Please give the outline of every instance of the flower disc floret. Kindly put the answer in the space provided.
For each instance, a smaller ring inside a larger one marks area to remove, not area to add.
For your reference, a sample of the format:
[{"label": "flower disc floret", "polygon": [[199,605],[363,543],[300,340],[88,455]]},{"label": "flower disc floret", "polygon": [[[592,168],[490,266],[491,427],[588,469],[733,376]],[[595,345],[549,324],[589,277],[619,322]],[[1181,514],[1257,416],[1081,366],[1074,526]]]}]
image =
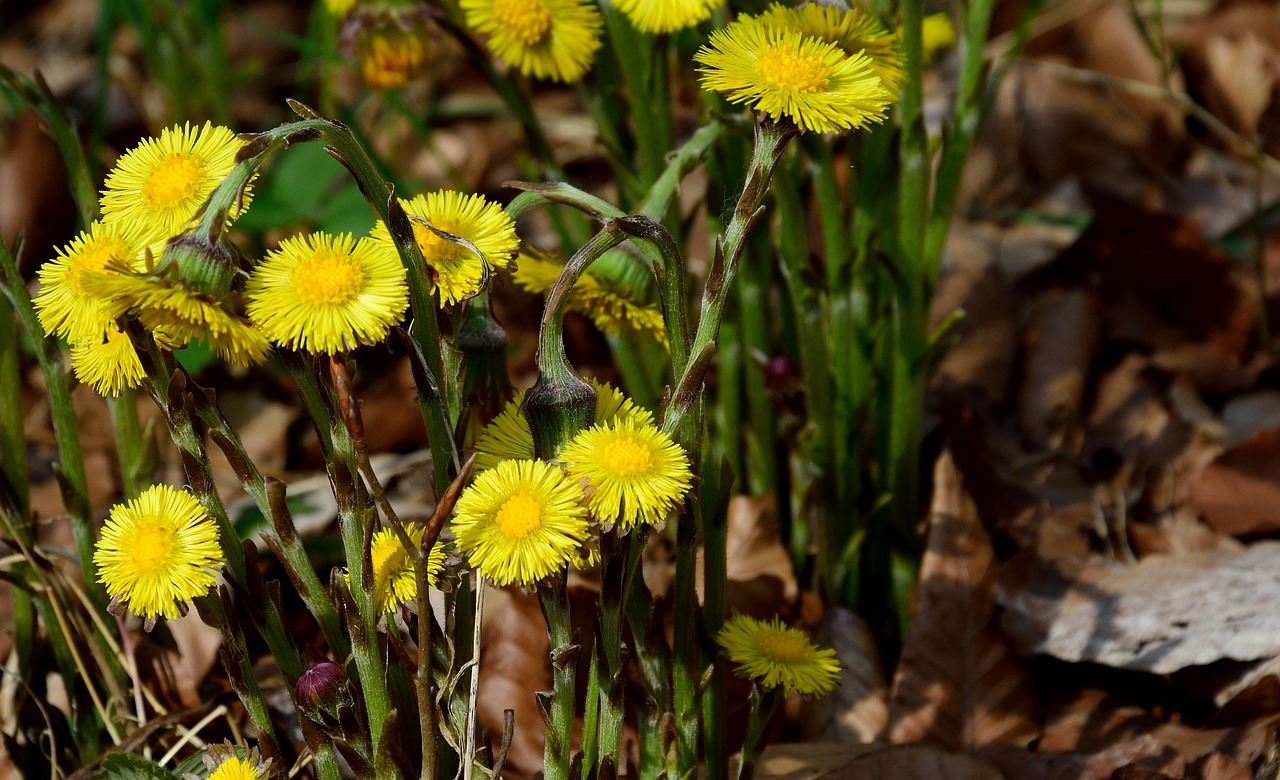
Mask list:
[{"label": "flower disc floret", "polygon": [[581,487],[553,466],[538,460],[508,460],[479,475],[458,499],[452,524],[458,549],[481,574],[500,586],[512,584],[530,586],[562,570],[580,558],[581,549],[587,540],[588,528]]},{"label": "flower disc floret", "polygon": [[577,435],[559,456],[572,478],[586,481],[589,486],[589,508],[595,517],[605,523],[619,523],[628,529],[640,523],[657,524],[680,505],[691,484],[692,476],[688,458],[683,449],[650,422],[628,419],[591,427]]},{"label": "flower disc floret", "polygon": [[781,687],[785,690],[794,689],[805,695],[824,696],[839,686],[840,666],[833,649],[822,649],[812,644],[803,632],[786,626],[776,617],[769,621],[761,621],[742,614],[728,619],[717,636],[717,641],[731,660],[740,665],[742,675],[757,680],[762,687],[768,689]]},{"label": "flower disc floret", "polygon": [[[479,292],[485,271],[479,257],[468,247],[439,236],[419,220],[424,220],[438,230],[468,240],[482,253],[491,268],[505,268],[520,246],[514,222],[500,206],[479,195],[468,195],[454,191],[442,190],[399,202],[411,220],[415,237],[426,264],[434,289],[438,290],[443,303],[456,303]],[[394,242],[385,224],[379,220],[370,236],[376,253],[400,261]]]},{"label": "flower disc floret", "polygon": [[173,620],[185,610],[185,604],[206,593],[216,583],[217,573],[225,559],[218,541],[218,528],[206,511],[192,495],[167,485],[156,485],[142,492],[136,499],[113,507],[103,529],[93,557],[99,571],[99,578],[114,601],[127,606],[132,612],[153,622],[158,616]]},{"label": "flower disc floret", "polygon": [[730,102],[744,104],[776,121],[790,121],[802,131],[830,132],[845,131],[883,120],[890,97],[866,54],[848,55],[838,46],[785,27],[769,26],[756,17],[744,17],[713,33],[708,43],[696,55],[703,87],[723,94]]},{"label": "flower disc floret", "polygon": [[[120,230],[139,246],[150,248],[158,258],[167,239],[178,234],[206,199],[234,167],[236,155],[244,143],[229,129],[206,122],[203,126],[183,125],[164,129],[158,138],[147,138],[120,158],[106,180],[101,202],[105,222]],[[242,204],[230,215],[233,219],[248,202],[251,193],[246,189]]]},{"label": "flower disc floret", "polygon": [[487,44],[492,53],[526,75],[564,82],[580,80],[591,66],[596,52],[601,47],[600,36],[603,20],[594,0],[460,0],[468,26],[488,37]]},{"label": "flower disc floret", "polygon": [[318,233],[286,239],[255,268],[246,288],[248,318],[275,344],[315,353],[332,354],[356,348],[359,344],[381,342],[391,327],[400,321],[409,303],[404,268],[396,255],[382,252],[367,239],[357,240],[348,234],[334,236]]},{"label": "flower disc floret", "polygon": [[670,33],[693,26],[710,18],[713,10],[723,4],[723,0],[614,0],[614,5],[627,16],[631,23],[640,31],[653,34]]},{"label": "flower disc floret", "polygon": [[40,291],[34,301],[41,325],[46,334],[64,337],[73,344],[83,341],[100,341],[112,318],[109,303],[85,288],[85,276],[96,273],[109,273],[118,268],[141,270],[142,262],[138,251],[119,230],[98,221],[64,247],[57,250],[57,256],[39,269]]}]

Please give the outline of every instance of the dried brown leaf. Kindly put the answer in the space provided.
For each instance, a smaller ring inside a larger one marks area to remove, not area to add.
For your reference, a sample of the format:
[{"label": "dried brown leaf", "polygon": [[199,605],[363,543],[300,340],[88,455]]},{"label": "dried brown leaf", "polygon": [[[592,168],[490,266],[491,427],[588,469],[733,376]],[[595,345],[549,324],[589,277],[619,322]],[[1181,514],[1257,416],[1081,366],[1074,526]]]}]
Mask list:
[{"label": "dried brown leaf", "polygon": [[1001,774],[993,768],[969,756],[948,753],[927,745],[878,746],[820,743],[778,744],[768,746],[757,769],[757,777],[770,780],[836,780],[846,778],[890,778],[900,780],[1002,780]]},{"label": "dried brown leaf", "polygon": [[873,634],[868,624],[854,612],[841,608],[831,608],[824,614],[822,643],[835,649],[841,668],[840,686],[815,705],[806,724],[806,733],[823,740],[844,743],[869,743],[879,739],[888,724],[888,685]]},{"label": "dried brown leaf", "polygon": [[1207,522],[1218,531],[1235,536],[1280,530],[1280,429],[1273,428],[1258,433],[1247,441],[1226,450],[1196,475],[1187,487],[1187,499],[1203,513]]},{"label": "dried brown leaf", "polygon": [[1029,442],[1039,448],[1079,447],[1079,418],[1089,372],[1092,366],[1099,339],[1099,302],[1089,290],[1053,288],[1040,293],[1032,303],[1024,338],[1026,365],[1019,390],[1018,411],[1020,428]]}]

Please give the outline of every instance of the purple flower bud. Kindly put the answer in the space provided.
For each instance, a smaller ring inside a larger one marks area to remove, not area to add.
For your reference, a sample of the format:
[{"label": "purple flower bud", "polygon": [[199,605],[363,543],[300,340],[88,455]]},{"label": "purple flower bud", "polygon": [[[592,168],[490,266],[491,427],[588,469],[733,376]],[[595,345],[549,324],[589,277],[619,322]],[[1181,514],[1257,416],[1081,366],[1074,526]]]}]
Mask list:
[{"label": "purple flower bud", "polygon": [[330,661],[321,661],[311,666],[298,678],[295,688],[298,704],[305,710],[316,710],[327,709],[340,694],[346,681],[345,674],[340,666]]}]

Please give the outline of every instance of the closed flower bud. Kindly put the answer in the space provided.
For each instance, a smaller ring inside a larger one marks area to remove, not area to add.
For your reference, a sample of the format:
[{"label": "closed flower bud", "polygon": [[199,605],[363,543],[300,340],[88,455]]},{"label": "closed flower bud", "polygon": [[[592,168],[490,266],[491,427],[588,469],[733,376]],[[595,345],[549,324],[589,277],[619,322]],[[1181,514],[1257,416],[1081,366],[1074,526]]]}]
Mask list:
[{"label": "closed flower bud", "polygon": [[545,460],[553,460],[575,435],[592,424],[595,412],[596,392],[587,382],[566,369],[560,377],[551,380],[544,372],[537,384],[526,394],[522,409],[531,429],[535,452],[538,458]]},{"label": "closed flower bud", "polygon": [[341,666],[330,661],[322,661],[312,665],[298,679],[295,686],[297,702],[301,710],[314,720],[323,720],[325,713],[336,718],[338,705],[341,701],[346,688],[346,678]]},{"label": "closed flower bud", "polygon": [[232,281],[238,269],[235,257],[222,242],[211,242],[206,238],[191,234],[183,234],[170,239],[166,245],[158,267],[162,269],[176,267],[185,286],[193,292],[214,296],[221,296],[230,290]]}]

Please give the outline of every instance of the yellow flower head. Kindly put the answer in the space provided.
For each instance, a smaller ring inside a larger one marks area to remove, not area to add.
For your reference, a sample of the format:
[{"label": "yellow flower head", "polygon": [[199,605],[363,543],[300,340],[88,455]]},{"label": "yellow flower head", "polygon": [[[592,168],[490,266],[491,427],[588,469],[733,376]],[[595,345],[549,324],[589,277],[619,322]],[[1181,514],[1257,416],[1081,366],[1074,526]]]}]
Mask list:
[{"label": "yellow flower head", "polygon": [[336,17],[340,17],[344,15],[356,5],[357,0],[323,0],[323,3],[329,12]]},{"label": "yellow flower head", "polygon": [[145,374],[140,359],[129,337],[112,323],[103,336],[72,343],[70,352],[72,368],[76,376],[82,383],[90,385],[99,395],[117,397],[123,390],[141,387]]},{"label": "yellow flower head", "polygon": [[897,35],[884,30],[874,18],[856,9],[847,10],[834,6],[809,3],[799,8],[791,8],[778,4],[771,5],[759,18],[766,26],[797,31],[803,35],[836,45],[849,57],[863,53],[870,59],[869,66],[880,78],[891,99],[895,98],[906,77]]},{"label": "yellow flower head", "polygon": [[58,250],[56,258],[44,264],[37,273],[42,287],[34,302],[41,325],[46,334],[62,336],[72,343],[99,340],[113,319],[108,305],[104,300],[85,289],[86,274],[111,272],[110,269],[127,268],[142,270],[139,254],[118,230],[99,221],[93,223],[88,231],[80,234],[67,246]]},{"label": "yellow flower head", "polygon": [[467,555],[471,565],[498,586],[513,584],[531,586],[577,561],[588,534],[582,489],[555,467],[538,460],[503,461],[496,467],[479,475],[458,499],[452,525],[459,551]]},{"label": "yellow flower head", "polygon": [[[535,458],[535,449],[530,426],[521,409],[524,395],[522,390],[506,405],[501,413],[483,429],[476,441],[476,456],[474,468],[477,473],[495,467],[504,460],[529,460]],[[653,417],[649,411],[636,405],[620,391],[607,384],[588,379],[596,394],[596,404],[594,424],[600,425],[623,419],[633,419],[642,423],[652,423]]]},{"label": "yellow flower head", "polygon": [[[207,780],[260,780],[268,776],[271,759],[262,760],[257,749],[249,750],[246,757],[237,756],[236,749],[230,744],[211,746],[202,759],[208,771]],[[184,780],[198,780],[198,776],[193,773],[184,774]]]},{"label": "yellow flower head", "polygon": [[94,556],[99,575],[114,603],[122,604],[152,624],[158,616],[173,620],[186,610],[184,604],[207,592],[216,583],[217,571],[225,561],[218,540],[218,528],[204,508],[191,494],[160,483],[144,491],[135,499],[113,507],[101,533]]},{"label": "yellow flower head", "polygon": [[[391,529],[382,529],[374,533],[371,552],[374,578],[373,589],[375,612],[380,615],[392,614],[403,605],[414,606],[417,596],[415,567],[413,558],[404,547],[395,531]],[[430,586],[435,588],[439,574],[443,568],[445,554],[443,546],[438,541],[427,555],[427,579]],[[420,546],[425,528],[418,525],[409,525],[406,530],[412,542]]]},{"label": "yellow flower head", "polygon": [[942,52],[955,46],[956,42],[955,31],[950,17],[945,13],[938,13],[925,16],[922,25],[922,42],[923,58],[925,62],[929,62]]},{"label": "yellow flower head", "polygon": [[232,757],[220,763],[208,776],[208,780],[259,780],[262,776],[255,765],[248,760],[236,757]]},{"label": "yellow flower head", "polygon": [[426,30],[412,18],[392,15],[378,19],[370,19],[358,34],[356,48],[365,85],[372,89],[394,89],[404,87],[413,76],[422,69],[426,59]]},{"label": "yellow flower head", "polygon": [[794,689],[807,696],[824,696],[839,686],[840,668],[834,649],[821,649],[811,643],[803,632],[787,627],[776,617],[770,621],[760,621],[744,615],[737,615],[727,619],[716,640],[731,660],[740,665],[745,676],[755,679],[766,689],[781,687],[787,690]]},{"label": "yellow flower head", "polygon": [[[205,200],[234,167],[236,154],[244,144],[230,129],[208,123],[199,128],[188,124],[163,130],[158,139],[147,138],[120,158],[106,180],[101,202],[105,222],[118,229],[139,246],[148,248],[158,257],[163,251],[166,240],[178,234]],[[246,188],[244,206],[248,203],[249,193]]]},{"label": "yellow flower head", "polygon": [[650,422],[630,419],[592,427],[578,434],[561,453],[560,458],[572,478],[585,480],[589,487],[589,508],[594,516],[605,523],[621,523],[626,529],[641,523],[656,524],[662,522],[671,511],[679,506],[690,487],[692,478],[688,457],[682,448]]},{"label": "yellow flower head", "polygon": [[113,317],[132,313],[167,349],[183,346],[192,341],[204,340],[225,360],[235,365],[245,366],[263,362],[270,348],[266,338],[245,320],[229,310],[222,300],[191,291],[180,283],[164,277],[129,274],[99,274],[87,274],[86,283],[89,292],[110,301]]},{"label": "yellow flower head", "polygon": [[[483,278],[483,268],[479,258],[467,247],[440,237],[414,218],[421,218],[439,230],[468,240],[481,252],[491,267],[504,268],[520,246],[514,223],[501,207],[479,195],[466,195],[453,191],[443,190],[416,197],[409,201],[401,200],[400,204],[411,219],[415,236],[434,285],[444,303],[456,303],[479,292]],[[377,251],[400,260],[386,225],[380,220],[375,226],[370,237]]]},{"label": "yellow flower head", "polygon": [[591,66],[596,52],[601,47],[600,36],[603,20],[594,0],[461,0],[461,8],[466,12],[466,22],[469,27],[488,36],[488,46],[493,53],[526,75],[564,82],[580,80]]},{"label": "yellow flower head", "polygon": [[789,120],[803,131],[830,132],[845,131],[883,120],[890,97],[866,54],[846,55],[838,46],[787,28],[770,26],[755,17],[744,17],[713,33],[695,57],[700,67],[702,87],[721,93],[732,103],[743,103],[777,121]]},{"label": "yellow flower head", "polygon": [[334,236],[318,233],[287,238],[256,267],[246,287],[247,316],[269,340],[279,345],[315,353],[332,354],[355,348],[358,344],[380,342],[392,326],[399,322],[409,303],[404,268],[396,255],[379,251],[367,238],[355,239],[349,234]]},{"label": "yellow flower head", "polygon": [[[604,333],[640,340],[656,341],[665,345],[667,341],[661,309],[656,305],[637,303],[631,297],[632,291],[594,274],[588,269],[569,292],[568,309],[582,314],[592,320],[596,327]],[[520,286],[532,293],[547,293],[553,288],[563,268],[562,264],[553,261],[537,250],[523,250],[513,278]]]},{"label": "yellow flower head", "polygon": [[709,18],[713,10],[723,4],[723,0],[614,0],[614,5],[625,14],[634,26],[640,31],[653,34],[669,33],[693,26]]}]

